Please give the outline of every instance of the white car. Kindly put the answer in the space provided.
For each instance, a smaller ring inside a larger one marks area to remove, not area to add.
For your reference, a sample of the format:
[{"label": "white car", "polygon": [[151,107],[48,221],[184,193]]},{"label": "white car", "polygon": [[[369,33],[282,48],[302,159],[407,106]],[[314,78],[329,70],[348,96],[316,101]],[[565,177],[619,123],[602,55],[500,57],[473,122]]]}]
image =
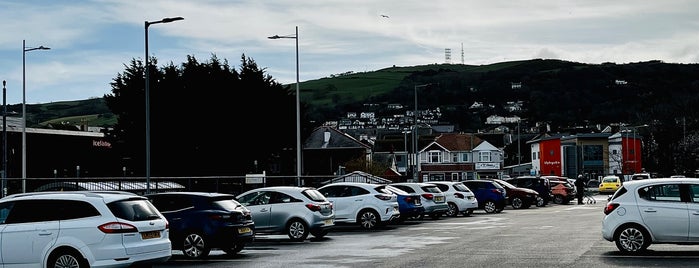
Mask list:
[{"label": "white car", "polygon": [[363,229],[372,230],[398,220],[400,216],[399,206],[396,195],[385,189],[378,184],[355,182],[336,182],[318,188],[318,191],[331,201],[335,210],[335,223],[342,223],[359,224]]},{"label": "white car", "polygon": [[308,237],[309,233],[318,239],[324,237],[334,225],[334,213],[333,206],[316,188],[289,186],[272,186],[250,190],[236,196],[237,200],[251,211],[256,233],[279,234],[285,234],[293,241],[303,241]]},{"label": "white car", "polygon": [[0,259],[5,267],[125,267],[137,265],[149,266],[153,264],[165,262],[171,257],[172,252],[167,219],[144,197],[124,192],[113,192],[67,191],[65,192],[41,192],[14,194],[0,199]]},{"label": "white car", "polygon": [[428,183],[400,182],[402,183],[391,183],[390,185],[410,193],[416,193],[421,195],[423,207],[425,208],[425,215],[429,215],[433,219],[439,219],[442,214],[446,213],[449,209],[446,196],[436,185]]},{"label": "white car", "polygon": [[634,180],[625,182],[610,198],[605,207],[602,223],[602,235],[604,239],[615,242],[617,248],[624,253],[638,253],[644,251],[652,244],[699,244],[699,222],[696,217],[699,210],[699,178],[666,178],[661,180],[653,179]]},{"label": "white car", "polygon": [[461,182],[455,181],[432,181],[428,183],[437,185],[440,190],[446,194],[446,199],[448,207],[448,211],[444,214],[450,217],[454,217],[461,213],[465,216],[470,216],[474,210],[478,208],[478,202],[473,192]]}]

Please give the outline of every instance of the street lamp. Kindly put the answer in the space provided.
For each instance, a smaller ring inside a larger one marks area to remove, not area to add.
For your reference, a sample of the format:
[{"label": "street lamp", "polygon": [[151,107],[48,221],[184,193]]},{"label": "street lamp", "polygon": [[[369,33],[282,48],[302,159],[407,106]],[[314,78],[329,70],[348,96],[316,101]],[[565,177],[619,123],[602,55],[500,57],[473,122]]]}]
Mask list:
[{"label": "street lamp", "polygon": [[149,75],[150,71],[148,53],[148,30],[149,26],[153,24],[164,23],[168,23],[185,19],[181,17],[172,17],[170,18],[163,18],[162,20],[150,22],[145,20],[145,71],[145,116],[146,154],[146,194],[150,193],[150,127],[150,120],[149,79]]},{"label": "street lamp", "polygon": [[22,77],[23,85],[22,108],[22,193],[26,192],[26,180],[27,176],[26,163],[26,84],[25,65],[26,52],[37,50],[49,50],[50,48],[42,46],[30,48],[26,48],[26,40],[23,40],[23,79]]},{"label": "street lamp", "polygon": [[297,186],[301,186],[301,171],[302,165],[301,150],[301,130],[300,107],[300,101],[299,78],[299,67],[298,32],[298,26],[295,26],[295,35],[290,35],[282,36],[276,35],[268,37],[270,39],[283,39],[281,38],[295,39],[296,45],[296,155],[297,160],[296,177],[296,182]]},{"label": "street lamp", "polygon": [[419,181],[420,166],[421,168],[420,162],[418,156],[418,145],[419,135],[417,127],[418,115],[418,100],[417,89],[422,87],[426,87],[432,85],[430,82],[429,84],[415,85],[414,88],[414,127],[413,144],[414,162],[415,166],[413,174],[413,179],[415,183]]},{"label": "street lamp", "polygon": [[6,82],[7,81],[3,80],[3,160],[2,173],[2,177],[1,190],[0,197],[5,197],[6,181],[7,175],[7,134],[6,127],[7,129],[6,118],[7,111],[6,100]]}]

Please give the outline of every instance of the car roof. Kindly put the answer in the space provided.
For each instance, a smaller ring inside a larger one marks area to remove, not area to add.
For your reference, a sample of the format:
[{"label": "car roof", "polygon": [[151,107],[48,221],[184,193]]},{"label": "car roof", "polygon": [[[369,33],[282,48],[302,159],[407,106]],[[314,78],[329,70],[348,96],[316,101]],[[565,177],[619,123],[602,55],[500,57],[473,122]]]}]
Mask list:
[{"label": "car roof", "polygon": [[686,184],[693,183],[699,183],[699,178],[651,178],[653,179],[638,180],[628,181],[624,182],[623,186],[627,188],[633,188],[642,187],[648,185],[658,184],[677,183],[681,184],[688,183]]},{"label": "car roof", "polygon": [[234,196],[231,194],[215,192],[200,192],[188,191],[184,191],[182,192],[164,192],[147,194],[143,195],[147,197],[149,196],[153,196],[172,195],[183,195],[200,196],[208,197],[229,196]]},{"label": "car roof", "polygon": [[109,203],[113,201],[126,199],[139,198],[145,198],[130,192],[116,191],[47,191],[45,192],[34,192],[13,194],[0,199],[3,201],[11,199],[19,200],[34,199],[84,199],[96,198],[104,200],[105,203]]}]

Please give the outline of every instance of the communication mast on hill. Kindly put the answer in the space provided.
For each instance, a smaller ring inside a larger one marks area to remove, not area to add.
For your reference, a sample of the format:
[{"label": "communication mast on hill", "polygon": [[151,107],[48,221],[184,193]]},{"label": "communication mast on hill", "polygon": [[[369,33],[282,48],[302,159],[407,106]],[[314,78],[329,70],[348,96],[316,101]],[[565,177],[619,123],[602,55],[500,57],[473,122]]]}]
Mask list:
[{"label": "communication mast on hill", "polygon": [[449,48],[445,48],[445,62],[448,64],[452,63],[451,62],[451,49]]},{"label": "communication mast on hill", "polygon": [[464,64],[464,54],[463,43],[461,43],[461,64]]}]

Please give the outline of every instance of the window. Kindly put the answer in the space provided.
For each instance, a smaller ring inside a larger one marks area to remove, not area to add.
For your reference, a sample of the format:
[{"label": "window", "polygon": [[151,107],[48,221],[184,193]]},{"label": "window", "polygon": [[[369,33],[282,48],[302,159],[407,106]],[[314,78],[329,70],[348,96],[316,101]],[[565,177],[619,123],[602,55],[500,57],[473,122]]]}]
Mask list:
[{"label": "window", "polygon": [[488,152],[479,152],[479,162],[491,162],[491,154],[488,150]]},{"label": "window", "polygon": [[441,151],[429,151],[428,154],[428,159],[430,163],[441,163],[442,161],[442,155]]},{"label": "window", "polygon": [[639,189],[638,193],[640,197],[646,200],[653,201],[661,201],[680,202],[681,200],[679,188],[679,185],[675,184],[666,184],[662,185],[657,185],[649,186]]},{"label": "window", "polygon": [[451,176],[451,180],[453,181],[457,181],[459,180],[458,175],[458,173],[452,173]]},{"label": "window", "polygon": [[469,153],[463,153],[459,154],[461,155],[461,162],[469,162],[473,161],[471,159],[471,154]]}]

